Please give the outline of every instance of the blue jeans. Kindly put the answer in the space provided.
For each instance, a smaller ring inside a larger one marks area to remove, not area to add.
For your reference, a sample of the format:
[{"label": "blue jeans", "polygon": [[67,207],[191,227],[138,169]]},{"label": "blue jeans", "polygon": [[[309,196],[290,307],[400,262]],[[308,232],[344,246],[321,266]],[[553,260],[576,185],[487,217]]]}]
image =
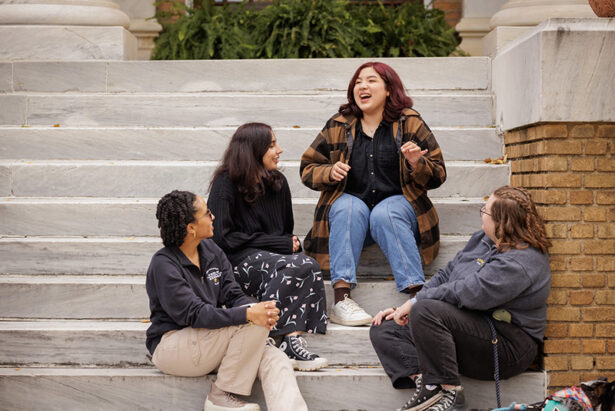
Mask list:
[{"label": "blue jeans", "polygon": [[344,193],[333,204],[329,213],[330,235],[329,239],[330,267],[332,285],[341,280],[350,284],[352,289],[357,286],[356,270],[361,252],[363,248],[376,242],[383,251],[389,261],[399,292],[410,286],[424,283],[424,275],[418,245],[420,240],[416,215],[411,205],[402,194],[389,197],[379,203],[370,211],[367,205],[357,197]]}]

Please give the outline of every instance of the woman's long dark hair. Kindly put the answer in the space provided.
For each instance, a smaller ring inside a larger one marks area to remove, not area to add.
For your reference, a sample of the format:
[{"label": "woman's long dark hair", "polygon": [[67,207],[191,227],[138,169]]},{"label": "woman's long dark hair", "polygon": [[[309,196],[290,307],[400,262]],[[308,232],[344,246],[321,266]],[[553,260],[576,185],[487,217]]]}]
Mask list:
[{"label": "woman's long dark hair", "polygon": [[264,194],[268,187],[278,192],[282,186],[283,180],[282,174],[277,170],[267,170],[262,163],[263,157],[271,145],[273,134],[272,128],[268,124],[256,123],[245,123],[235,131],[225,152],[221,163],[215,171],[210,183],[209,190],[216,178],[225,173],[228,173],[230,180],[242,195],[246,202],[251,203]]},{"label": "woman's long dark hair", "polygon": [[371,67],[377,72],[384,81],[389,95],[386,99],[383,115],[383,119],[388,122],[392,122],[396,121],[400,118],[404,108],[412,108],[413,104],[412,100],[406,93],[401,80],[397,73],[389,65],[379,62],[368,62],[361,65],[355,72],[348,86],[347,93],[347,103],[340,106],[339,112],[345,116],[352,115],[357,118],[363,118],[363,113],[356,103],[354,96],[354,87],[357,79],[360,73],[364,68]]}]

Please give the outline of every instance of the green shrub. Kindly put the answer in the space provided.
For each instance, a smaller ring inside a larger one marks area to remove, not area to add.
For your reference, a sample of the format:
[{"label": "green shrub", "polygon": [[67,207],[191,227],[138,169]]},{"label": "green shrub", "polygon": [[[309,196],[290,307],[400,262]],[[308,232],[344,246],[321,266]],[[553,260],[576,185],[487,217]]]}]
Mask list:
[{"label": "green shrub", "polygon": [[213,0],[202,1],[201,7],[196,9],[187,8],[181,3],[175,2],[175,9],[180,16],[176,22],[166,25],[163,31],[156,41],[156,46],[152,56],[153,60],[196,59],[238,59],[255,58],[257,49],[253,34],[254,30],[253,24],[254,12],[247,10],[244,4],[228,6],[214,6]]},{"label": "green shrub", "polygon": [[333,57],[350,57],[354,56],[353,45],[356,31],[355,27],[356,23],[351,17],[347,6],[347,2],[343,0],[274,0],[273,3],[258,13],[255,36],[259,45],[257,56],[261,58],[310,58]]},{"label": "green shrub", "polygon": [[362,34],[356,37],[361,46],[355,48],[364,50],[360,55],[364,57],[412,57],[417,56],[424,57],[447,56],[454,51],[458,44],[454,28],[450,28],[445,21],[444,12],[438,9],[425,9],[422,3],[409,2],[396,7],[387,7],[382,4],[355,6],[353,12],[354,19],[358,21],[361,28]]},{"label": "green shrub", "polygon": [[167,24],[157,40],[152,59],[234,59],[259,58],[372,57],[448,56],[457,46],[454,29],[447,26],[442,10],[426,10],[422,4],[406,3],[396,7],[385,6],[380,3],[369,5],[348,4],[348,0],[277,0],[260,11],[249,10],[245,3],[215,7],[213,0],[203,0],[199,7],[192,10],[177,2],[175,8],[180,17],[175,23]]}]

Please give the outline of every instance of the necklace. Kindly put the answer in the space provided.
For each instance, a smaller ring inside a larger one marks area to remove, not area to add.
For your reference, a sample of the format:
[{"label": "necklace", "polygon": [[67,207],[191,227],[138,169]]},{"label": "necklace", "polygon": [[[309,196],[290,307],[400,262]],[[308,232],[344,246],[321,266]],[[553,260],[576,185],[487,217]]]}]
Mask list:
[{"label": "necklace", "polygon": [[367,127],[363,121],[361,122],[363,130],[369,137],[373,137],[376,130],[378,129],[379,125],[379,124],[372,128]]}]

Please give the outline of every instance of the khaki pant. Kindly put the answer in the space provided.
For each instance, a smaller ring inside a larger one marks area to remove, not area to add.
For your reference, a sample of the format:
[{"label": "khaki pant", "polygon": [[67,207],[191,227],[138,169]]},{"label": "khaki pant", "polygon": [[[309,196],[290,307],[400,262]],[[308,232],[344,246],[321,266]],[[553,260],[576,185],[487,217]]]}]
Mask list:
[{"label": "khaki pant", "polygon": [[158,369],[164,373],[178,376],[193,377],[205,375],[217,369],[216,386],[222,390],[239,395],[250,395],[257,373],[260,379],[268,409],[272,411],[295,410],[308,410],[298,387],[292,366],[287,356],[277,348],[265,344],[269,332],[267,328],[254,325],[241,325],[212,330],[204,329],[186,328],[165,333],[155,351],[152,360]]}]

